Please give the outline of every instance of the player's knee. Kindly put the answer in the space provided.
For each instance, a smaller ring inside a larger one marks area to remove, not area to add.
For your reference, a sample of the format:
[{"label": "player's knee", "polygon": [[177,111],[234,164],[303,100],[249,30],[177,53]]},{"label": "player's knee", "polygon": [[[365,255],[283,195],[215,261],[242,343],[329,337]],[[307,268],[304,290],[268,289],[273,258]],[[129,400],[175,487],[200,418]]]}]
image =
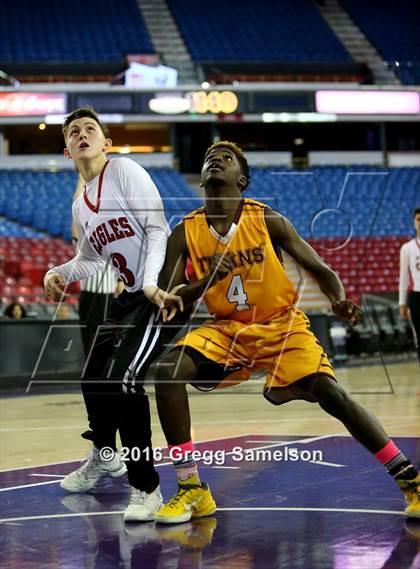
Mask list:
[{"label": "player's knee", "polygon": [[156,389],[159,393],[168,388],[172,389],[174,386],[186,384],[194,378],[196,374],[196,368],[194,362],[186,355],[176,350],[160,360],[156,365]]},{"label": "player's knee", "polygon": [[325,375],[319,375],[314,385],[313,394],[318,403],[324,408],[337,408],[346,405],[350,402],[350,398],[346,391],[337,383],[331,378]]}]

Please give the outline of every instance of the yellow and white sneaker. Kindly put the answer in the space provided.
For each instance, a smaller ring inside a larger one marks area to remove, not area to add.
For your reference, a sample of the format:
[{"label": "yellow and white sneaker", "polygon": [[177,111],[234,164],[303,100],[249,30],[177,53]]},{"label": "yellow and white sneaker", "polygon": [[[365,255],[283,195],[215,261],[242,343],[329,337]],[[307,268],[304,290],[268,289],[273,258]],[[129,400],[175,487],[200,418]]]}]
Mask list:
[{"label": "yellow and white sneaker", "polygon": [[411,480],[397,480],[397,482],[405,496],[407,504],[407,506],[405,510],[405,514],[407,517],[420,518],[420,472],[415,479]]},{"label": "yellow and white sneaker", "polygon": [[186,484],[179,485],[177,494],[155,514],[154,518],[156,522],[166,524],[187,522],[191,519],[199,518],[213,514],[216,510],[216,504],[211,494],[209,487],[205,482],[198,484]]}]

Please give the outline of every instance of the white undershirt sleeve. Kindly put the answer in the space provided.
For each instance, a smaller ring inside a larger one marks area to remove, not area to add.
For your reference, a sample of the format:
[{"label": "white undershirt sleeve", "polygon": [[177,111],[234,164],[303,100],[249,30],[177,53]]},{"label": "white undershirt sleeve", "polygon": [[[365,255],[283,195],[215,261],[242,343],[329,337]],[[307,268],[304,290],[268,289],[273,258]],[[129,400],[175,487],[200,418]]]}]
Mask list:
[{"label": "white undershirt sleeve", "polygon": [[399,289],[399,305],[407,305],[407,300],[409,284],[409,250],[407,242],[401,247],[400,254],[400,266]]},{"label": "white undershirt sleeve", "polygon": [[96,253],[90,244],[84,231],[80,223],[77,211],[77,204],[73,204],[73,217],[78,236],[78,254],[72,259],[66,263],[53,268],[48,271],[47,275],[51,273],[58,273],[62,275],[67,283],[85,279],[104,269],[106,265],[105,261]]}]

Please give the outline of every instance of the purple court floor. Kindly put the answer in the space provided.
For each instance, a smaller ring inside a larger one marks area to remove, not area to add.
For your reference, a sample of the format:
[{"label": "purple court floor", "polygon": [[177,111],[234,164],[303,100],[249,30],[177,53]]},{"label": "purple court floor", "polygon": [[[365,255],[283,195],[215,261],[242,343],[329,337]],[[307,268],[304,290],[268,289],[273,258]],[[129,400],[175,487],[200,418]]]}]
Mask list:
[{"label": "purple court floor", "polygon": [[[420,569],[420,522],[407,522],[403,516],[404,499],[393,481],[367,452],[350,437],[331,436],[313,437],[290,437],[250,435],[196,444],[202,456],[201,477],[210,484],[218,506],[215,516],[173,526],[156,525],[152,522],[141,524],[123,524],[122,513],[130,499],[126,477],[108,480],[87,494],[66,494],[59,486],[60,479],[80,464],[76,462],[49,465],[0,472],[0,566],[4,569],[114,569],[202,569],[206,568],[247,569],[312,569],[325,568],[348,569]],[[166,457],[158,464],[165,500],[176,491],[175,475]],[[420,453],[419,438],[396,438],[397,445],[418,464]]]}]

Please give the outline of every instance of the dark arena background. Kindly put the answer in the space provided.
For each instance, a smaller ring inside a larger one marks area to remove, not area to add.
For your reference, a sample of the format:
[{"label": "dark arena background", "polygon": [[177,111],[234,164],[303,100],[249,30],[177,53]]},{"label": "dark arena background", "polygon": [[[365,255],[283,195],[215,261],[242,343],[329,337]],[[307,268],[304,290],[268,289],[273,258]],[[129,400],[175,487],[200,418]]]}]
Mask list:
[{"label": "dark arena background", "polygon": [[[79,284],[72,284],[66,302],[54,303],[46,299],[42,280],[47,270],[74,257],[71,241],[72,201],[78,178],[72,161],[64,157],[61,125],[66,115],[79,106],[92,105],[110,128],[113,144],[109,157],[129,156],[148,170],[160,192],[171,229],[190,211],[204,204],[199,175],[204,151],[216,140],[234,140],[243,150],[251,168],[251,182],[245,196],[264,202],[287,217],[342,279],[348,297],[361,305],[364,320],[352,328],[334,315],[314,279],[285,255],[285,265],[299,292],[299,306],[308,314],[313,330],[335,366],[339,383],[377,416],[391,437],[418,468],[420,461],[419,366],[411,321],[401,317],[398,304],[400,247],[415,236],[412,211],[420,205],[420,4],[415,0],[229,0],[72,0],[0,1],[0,495],[0,548],[2,569],[190,569],[206,568],[241,569],[419,569],[420,522],[404,519],[404,497],[378,462],[339,423],[313,404],[298,400],[276,408],[263,398],[264,375],[256,374],[245,384],[205,395],[189,388],[194,440],[202,455],[200,474],[210,485],[219,508],[214,516],[171,526],[148,523],[124,524],[123,513],[130,498],[127,479],[106,479],[86,493],[67,494],[58,483],[80,464],[93,445],[78,435],[88,428],[80,387],[84,356],[78,310]],[[177,487],[156,410],[152,367],[147,388],[151,400],[153,438],[165,501]],[[200,323],[209,317],[203,308],[196,317]]]}]

